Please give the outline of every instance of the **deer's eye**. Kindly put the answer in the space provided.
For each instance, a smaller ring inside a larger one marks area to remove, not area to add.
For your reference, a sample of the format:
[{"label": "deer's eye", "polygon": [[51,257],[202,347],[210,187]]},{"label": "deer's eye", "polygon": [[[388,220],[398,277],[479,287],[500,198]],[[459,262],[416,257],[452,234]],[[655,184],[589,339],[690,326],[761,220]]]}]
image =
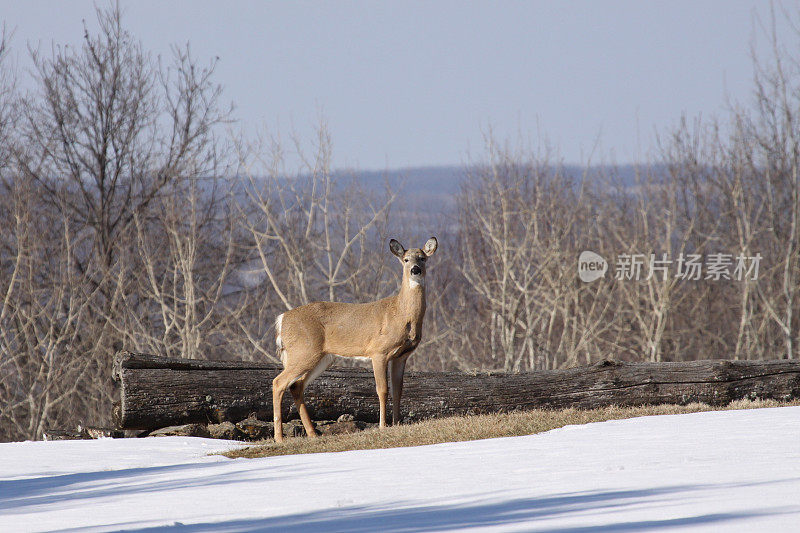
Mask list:
[{"label": "deer's eye", "polygon": [[424,263],[426,260],[426,258],[424,257],[420,257],[419,260]]},{"label": "deer's eye", "polygon": [[404,262],[407,262],[405,263],[409,262],[409,259],[404,259]]}]

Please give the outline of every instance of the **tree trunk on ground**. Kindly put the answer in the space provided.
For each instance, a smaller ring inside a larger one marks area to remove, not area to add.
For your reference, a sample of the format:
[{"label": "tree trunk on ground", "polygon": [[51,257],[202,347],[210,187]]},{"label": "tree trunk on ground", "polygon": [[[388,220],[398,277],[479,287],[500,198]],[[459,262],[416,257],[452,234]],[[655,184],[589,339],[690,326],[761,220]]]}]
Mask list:
[{"label": "tree trunk on ground", "polygon": [[[766,399],[787,400],[800,398],[800,361],[742,361],[709,360],[703,361],[656,363],[627,363],[606,360],[588,367],[513,374],[500,373],[406,372],[402,403],[405,420],[416,420],[457,415],[503,412],[541,408],[594,408],[612,405],[629,406],[701,402],[718,406],[742,399]],[[272,419],[271,382],[282,368],[274,364],[172,359],[120,351],[115,358],[114,377],[120,384],[120,401],[114,408],[114,417],[120,428],[151,429],[193,422],[238,422],[254,412],[260,419]],[[377,422],[378,403],[372,371],[358,368],[332,368],[307,387],[305,396],[313,418],[336,419],[345,412],[364,422]],[[289,395],[285,394],[284,413],[291,408],[290,418],[297,416]]]}]

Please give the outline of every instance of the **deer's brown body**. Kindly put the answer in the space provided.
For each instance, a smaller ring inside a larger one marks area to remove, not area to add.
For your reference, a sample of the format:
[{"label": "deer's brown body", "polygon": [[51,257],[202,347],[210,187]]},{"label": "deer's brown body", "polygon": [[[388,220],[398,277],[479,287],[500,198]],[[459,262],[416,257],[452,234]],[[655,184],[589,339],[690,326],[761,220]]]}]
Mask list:
[{"label": "deer's brown body", "polygon": [[380,406],[380,426],[385,427],[388,388],[387,371],[391,366],[391,375],[394,423],[399,422],[403,375],[406,359],[419,344],[425,309],[425,261],[437,248],[436,238],[430,238],[423,249],[405,249],[395,240],[390,241],[390,248],[403,264],[402,283],[398,294],[376,301],[362,304],[331,302],[316,302],[293,309],[279,316],[276,321],[276,344],[285,369],[273,380],[273,401],[276,441],[283,441],[281,426],[281,401],[286,388],[290,389],[308,436],[316,435],[304,402],[303,393],[306,386],[332,363],[335,356],[371,358]]}]

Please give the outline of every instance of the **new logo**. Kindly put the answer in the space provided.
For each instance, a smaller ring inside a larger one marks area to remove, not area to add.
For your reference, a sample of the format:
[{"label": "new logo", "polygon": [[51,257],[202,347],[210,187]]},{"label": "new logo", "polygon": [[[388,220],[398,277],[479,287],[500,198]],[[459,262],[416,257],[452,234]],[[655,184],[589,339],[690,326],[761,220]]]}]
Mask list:
[{"label": "new logo", "polygon": [[596,253],[591,251],[583,251],[578,258],[578,277],[584,282],[591,282],[603,277],[608,269],[608,263],[603,257]]}]

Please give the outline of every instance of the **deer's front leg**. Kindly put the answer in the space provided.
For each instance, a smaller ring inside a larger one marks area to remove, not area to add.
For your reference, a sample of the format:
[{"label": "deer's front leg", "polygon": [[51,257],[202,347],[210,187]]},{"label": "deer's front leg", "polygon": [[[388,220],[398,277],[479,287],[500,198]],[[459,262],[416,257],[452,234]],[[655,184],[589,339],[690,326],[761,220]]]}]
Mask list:
[{"label": "deer's front leg", "polygon": [[380,407],[380,412],[379,427],[383,429],[386,425],[386,407],[388,395],[388,381],[387,377],[388,361],[385,356],[373,356],[372,362],[377,391]]},{"label": "deer's front leg", "polygon": [[394,426],[400,423],[400,408],[403,385],[404,370],[407,358],[411,354],[407,354],[390,361],[390,371],[393,414],[392,422]]}]

